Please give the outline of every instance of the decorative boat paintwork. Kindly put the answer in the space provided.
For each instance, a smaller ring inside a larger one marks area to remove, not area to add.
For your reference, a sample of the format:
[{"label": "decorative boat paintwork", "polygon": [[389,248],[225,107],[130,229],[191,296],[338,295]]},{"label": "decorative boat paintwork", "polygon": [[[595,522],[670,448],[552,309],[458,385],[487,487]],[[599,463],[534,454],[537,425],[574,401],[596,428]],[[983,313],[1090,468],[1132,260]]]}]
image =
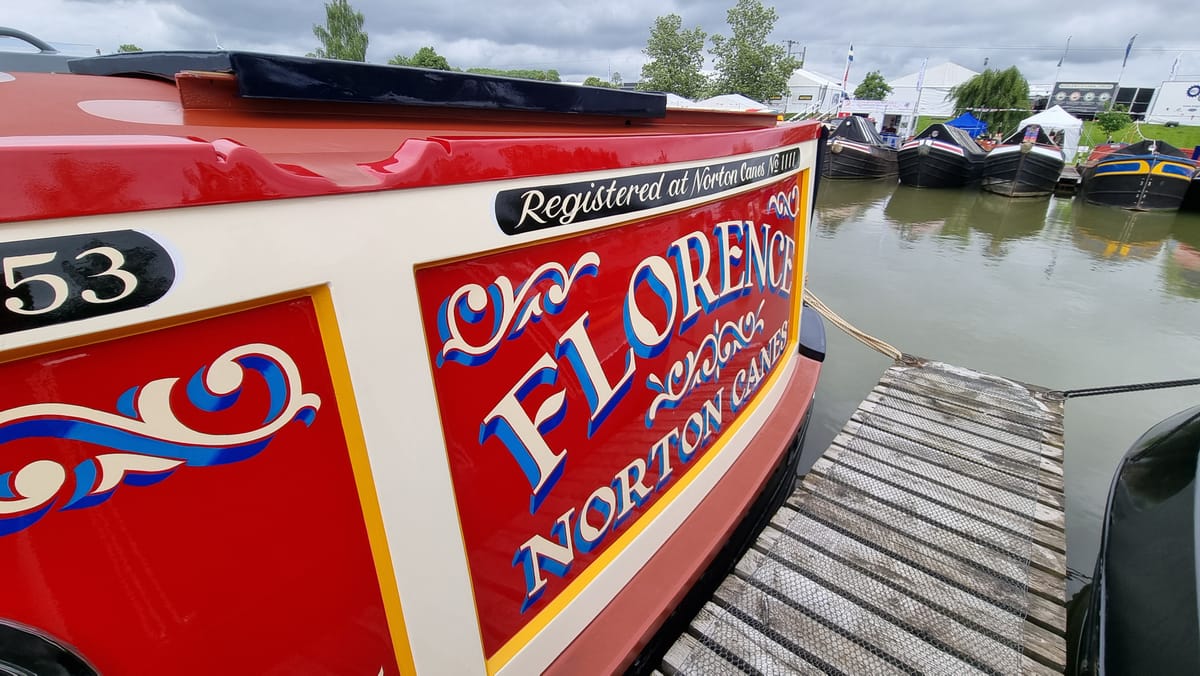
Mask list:
[{"label": "decorative boat paintwork", "polygon": [[1053,144],[1040,125],[1028,125],[1007,138],[999,145],[990,150],[985,159],[981,186],[984,190],[1010,197],[1029,197],[1046,196],[1052,193],[1065,165],[1065,157],[1061,148]]},{"label": "decorative boat paintwork", "polygon": [[1088,202],[1142,211],[1176,210],[1180,208],[1197,172],[1197,163],[1182,151],[1165,142],[1147,139],[1115,150],[1091,163],[1082,172],[1081,194]]},{"label": "decorative boat paintwork", "polygon": [[896,150],[883,141],[873,126],[864,117],[850,116],[840,120],[829,133],[822,162],[822,177],[836,179],[871,179],[895,176],[898,170]]},{"label": "decorative boat paintwork", "polygon": [[800,306],[821,130],[817,123],[778,125],[772,115],[665,109],[663,96],[462,74],[240,53],[142,54],[73,61],[77,75],[16,73],[0,80],[0,95],[23,104],[1,110],[0,295],[0,575],[20,582],[0,599],[0,631],[45,638],[99,673],[519,674],[622,670],[638,659],[713,560],[731,557],[792,475],[819,368],[818,354],[797,344],[821,324]]},{"label": "decorative boat paintwork", "polygon": [[938,123],[929,126],[914,138],[904,143],[898,152],[899,179],[901,183],[915,187],[937,188],[960,187],[979,180],[981,176],[986,153],[965,130]]}]

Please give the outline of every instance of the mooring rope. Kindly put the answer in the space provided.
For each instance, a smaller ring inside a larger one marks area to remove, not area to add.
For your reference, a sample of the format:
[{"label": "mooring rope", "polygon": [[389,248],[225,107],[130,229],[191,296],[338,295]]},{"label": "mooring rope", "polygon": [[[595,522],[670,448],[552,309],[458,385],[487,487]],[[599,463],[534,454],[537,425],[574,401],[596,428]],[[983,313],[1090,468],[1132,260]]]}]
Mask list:
[{"label": "mooring rope", "polygon": [[809,305],[827,320],[846,333],[861,342],[865,345],[898,362],[904,361],[904,354],[900,350],[884,341],[869,335],[854,326],[834,312],[806,288],[803,297]]},{"label": "mooring rope", "polygon": [[1077,397],[1094,396],[1144,391],[1180,387],[1200,385],[1200,378],[1141,383],[1115,386],[1067,390],[1057,393],[1065,399]]},{"label": "mooring rope", "polygon": [[[806,287],[803,297],[805,302],[832,324],[868,347],[875,350],[899,363],[908,363],[917,360],[884,341],[869,335],[851,324],[828,307]],[[1200,378],[1192,378],[1178,380],[1150,382],[1113,386],[1057,391],[1049,393],[1065,399],[1080,397],[1116,394],[1200,385]]]}]

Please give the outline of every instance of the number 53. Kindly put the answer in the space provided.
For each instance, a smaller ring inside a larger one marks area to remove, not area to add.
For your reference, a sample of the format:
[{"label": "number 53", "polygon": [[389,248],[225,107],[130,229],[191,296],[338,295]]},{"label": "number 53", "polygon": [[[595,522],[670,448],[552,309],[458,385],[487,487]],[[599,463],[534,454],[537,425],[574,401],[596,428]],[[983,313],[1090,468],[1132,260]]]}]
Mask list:
[{"label": "number 53", "polygon": [[[59,308],[70,298],[71,286],[64,277],[50,273],[23,275],[19,280],[17,274],[19,269],[52,263],[57,257],[57,252],[51,252],[5,257],[2,262],[4,283],[9,290],[16,290],[25,285],[43,284],[53,293],[52,301],[44,307],[31,307],[27,307],[21,298],[10,296],[4,300],[4,307],[14,313],[24,315],[39,315],[51,312]],[[104,304],[118,301],[130,295],[139,286],[137,277],[121,267],[125,265],[125,257],[118,249],[108,246],[90,248],[76,256],[74,260],[81,260],[88,256],[95,255],[103,256],[109,262],[106,270],[89,276],[88,278],[115,277],[122,282],[122,290],[115,296],[102,298],[92,289],[83,289],[79,296],[84,302],[92,304]]]}]

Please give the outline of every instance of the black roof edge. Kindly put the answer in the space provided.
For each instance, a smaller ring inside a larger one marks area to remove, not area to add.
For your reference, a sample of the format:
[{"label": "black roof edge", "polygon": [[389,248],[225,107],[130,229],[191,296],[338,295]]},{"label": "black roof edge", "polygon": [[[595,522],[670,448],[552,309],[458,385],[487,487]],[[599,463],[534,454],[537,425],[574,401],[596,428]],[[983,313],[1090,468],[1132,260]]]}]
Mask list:
[{"label": "black roof edge", "polygon": [[175,75],[184,70],[235,73],[240,96],[247,98],[316,102],[351,103],[585,114],[641,118],[665,117],[666,95],[487,75],[345,61],[231,51],[185,52],[136,52],[70,60],[70,71],[77,74],[146,77],[174,81]]}]

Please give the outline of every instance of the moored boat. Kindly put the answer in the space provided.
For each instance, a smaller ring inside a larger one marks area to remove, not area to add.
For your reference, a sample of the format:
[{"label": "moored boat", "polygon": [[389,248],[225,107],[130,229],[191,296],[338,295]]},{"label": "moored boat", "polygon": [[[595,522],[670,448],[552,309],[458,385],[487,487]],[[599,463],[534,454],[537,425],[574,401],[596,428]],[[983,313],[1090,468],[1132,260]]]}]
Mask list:
[{"label": "moored boat", "polygon": [[[1200,170],[1199,169],[1192,180],[1179,208],[1184,211],[1200,211]],[[1200,161],[1200,149],[1194,148],[1192,152],[1192,159],[1195,161]]]},{"label": "moored boat", "polygon": [[710,566],[735,552],[792,479],[821,361],[818,321],[801,304],[821,130],[817,123],[777,125],[774,115],[666,109],[664,96],[467,74],[256,54],[223,52],[121,55],[71,62],[75,74],[8,73],[1,77],[0,139],[0,294],[0,573],[15,584],[0,598],[0,672],[89,674],[512,674],[622,671],[637,658]]},{"label": "moored boat", "polygon": [[1200,600],[1197,563],[1200,559],[1197,483],[1197,458],[1200,453],[1200,407],[1193,407],[1160,422],[1140,437],[1120,462],[1109,491],[1100,548],[1092,581],[1073,603],[1083,609],[1083,617],[1068,649],[1073,657],[1068,673],[1075,675],[1200,673]]},{"label": "moored boat", "polygon": [[1179,209],[1197,172],[1197,163],[1181,150],[1163,141],[1146,139],[1112,151],[1085,166],[1082,174],[1081,197],[1092,203],[1142,211]]},{"label": "moored boat", "polygon": [[821,169],[823,177],[837,179],[871,179],[895,176],[898,172],[897,151],[885,143],[873,126],[864,118],[852,115],[841,119],[831,130],[827,140]]},{"label": "moored boat", "polygon": [[1052,142],[1040,125],[1032,124],[1024,127],[1005,139],[988,153],[985,159],[981,186],[984,190],[1010,197],[1027,197],[1046,196],[1052,193],[1065,165],[1065,157],[1061,148]]},{"label": "moored boat", "polygon": [[936,122],[902,145],[898,153],[899,181],[905,185],[930,188],[959,187],[978,180],[982,176],[983,162],[987,154],[965,130]]}]

